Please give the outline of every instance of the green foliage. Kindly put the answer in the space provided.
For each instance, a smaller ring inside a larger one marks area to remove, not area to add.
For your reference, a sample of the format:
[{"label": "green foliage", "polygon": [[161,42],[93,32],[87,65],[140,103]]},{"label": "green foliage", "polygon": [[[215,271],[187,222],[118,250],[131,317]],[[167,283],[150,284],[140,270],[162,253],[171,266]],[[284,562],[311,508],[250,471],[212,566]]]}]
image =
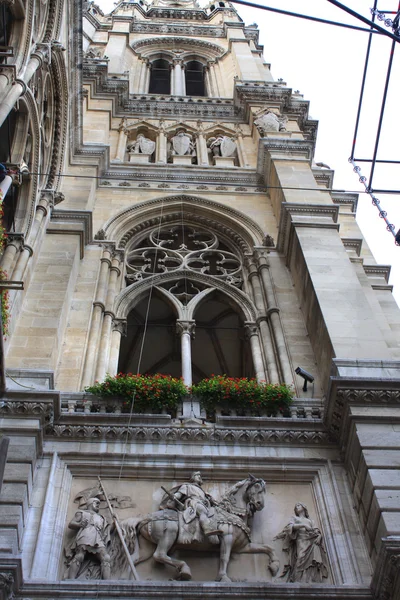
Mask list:
[{"label": "green foliage", "polygon": [[200,397],[200,402],[207,412],[214,412],[217,405],[225,409],[233,409],[241,411],[249,411],[254,413],[265,412],[270,415],[275,415],[278,413],[284,413],[291,404],[294,393],[292,389],[285,384],[272,384],[258,383],[255,379],[227,377],[226,375],[212,375],[211,377],[203,380],[192,386],[192,394]]},{"label": "green foliage", "polygon": [[174,411],[187,393],[189,392],[181,379],[174,378],[169,375],[155,374],[156,375],[126,374],[120,373],[115,376],[111,376],[107,374],[105,380],[101,383],[97,382],[93,385],[85,388],[86,392],[102,397],[118,397],[122,399],[126,405],[130,406],[133,400],[134,412],[143,413],[155,411]]},{"label": "green foliage", "polygon": [[[10,314],[9,309],[9,294],[8,290],[3,290],[0,294],[1,313],[2,321],[3,333],[3,337],[6,338],[8,334],[8,330]],[[0,268],[0,280],[7,280],[7,273]]]}]

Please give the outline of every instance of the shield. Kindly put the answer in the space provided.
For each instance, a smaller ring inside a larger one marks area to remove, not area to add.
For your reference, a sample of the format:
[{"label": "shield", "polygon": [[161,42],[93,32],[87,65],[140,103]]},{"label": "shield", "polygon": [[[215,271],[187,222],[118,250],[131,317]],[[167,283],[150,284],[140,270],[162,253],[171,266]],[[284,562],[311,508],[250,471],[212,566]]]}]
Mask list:
[{"label": "shield", "polygon": [[255,121],[255,125],[265,132],[279,131],[279,125],[280,127],[278,116],[270,112],[260,117]]},{"label": "shield", "polygon": [[155,148],[155,142],[147,138],[144,137],[140,139],[139,144],[140,149],[141,153],[150,155],[154,152]]},{"label": "shield", "polygon": [[224,136],[224,137],[221,143],[221,156],[224,157],[229,157],[233,156],[236,150],[236,144],[231,138]]},{"label": "shield", "polygon": [[174,153],[177,155],[185,155],[189,153],[190,143],[190,137],[185,134],[183,135],[177,135],[175,136],[171,139],[173,147]]}]

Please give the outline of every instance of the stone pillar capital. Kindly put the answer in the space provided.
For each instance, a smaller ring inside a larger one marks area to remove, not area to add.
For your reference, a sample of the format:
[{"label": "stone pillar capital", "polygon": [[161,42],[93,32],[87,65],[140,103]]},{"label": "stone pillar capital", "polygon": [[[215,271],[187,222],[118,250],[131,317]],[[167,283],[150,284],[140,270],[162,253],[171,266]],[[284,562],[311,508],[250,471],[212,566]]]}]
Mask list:
[{"label": "stone pillar capital", "polygon": [[118,331],[121,335],[122,336],[126,337],[127,333],[127,319],[115,318],[113,320],[112,326],[112,330],[114,331]]},{"label": "stone pillar capital", "polygon": [[184,334],[188,334],[192,338],[196,337],[195,336],[195,321],[193,320],[186,320],[188,321],[181,320],[177,320],[176,323],[176,330],[177,334],[181,336]]},{"label": "stone pillar capital", "polygon": [[245,333],[248,338],[255,336],[259,337],[258,336],[258,326],[256,322],[250,322],[248,321],[244,323],[245,329]]}]

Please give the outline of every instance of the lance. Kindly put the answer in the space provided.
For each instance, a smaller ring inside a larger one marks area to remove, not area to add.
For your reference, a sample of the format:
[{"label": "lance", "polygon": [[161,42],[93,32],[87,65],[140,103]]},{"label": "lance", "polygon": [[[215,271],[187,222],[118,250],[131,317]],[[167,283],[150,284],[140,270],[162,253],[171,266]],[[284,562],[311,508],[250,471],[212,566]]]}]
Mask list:
[{"label": "lance", "polygon": [[110,503],[106,492],[102,482],[100,476],[98,476],[98,480],[113,520],[119,537],[127,558],[130,567],[135,580],[139,580],[138,574],[133,562],[124,538],[124,536],[117,516],[112,507]]},{"label": "lance", "polygon": [[185,505],[178,500],[170,491],[168,491],[165,487],[161,486],[161,489],[166,493],[169,498],[175,502],[180,510],[184,510],[185,509]]}]

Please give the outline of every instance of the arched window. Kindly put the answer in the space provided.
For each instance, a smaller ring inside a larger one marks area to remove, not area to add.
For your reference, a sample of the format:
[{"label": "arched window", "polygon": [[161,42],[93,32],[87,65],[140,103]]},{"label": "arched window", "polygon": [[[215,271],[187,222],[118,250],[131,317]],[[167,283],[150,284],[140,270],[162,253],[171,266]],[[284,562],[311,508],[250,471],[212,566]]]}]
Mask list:
[{"label": "arched window", "polygon": [[163,59],[157,59],[151,63],[151,68],[149,89],[149,93],[158,94],[171,94],[170,73],[170,64],[167,60]]},{"label": "arched window", "polygon": [[195,60],[193,60],[186,63],[185,69],[186,87],[186,96],[206,96],[206,92],[204,78],[204,67],[202,63]]},{"label": "arched window", "polygon": [[[178,376],[189,371],[191,380],[197,381],[213,373],[234,376],[253,376],[255,371],[249,342],[245,335],[246,319],[234,293],[242,286],[242,267],[240,258],[234,250],[210,230],[181,224],[158,227],[126,252],[127,285],[136,284],[142,289],[138,294],[138,301],[129,313],[127,335],[121,342],[118,368],[122,371],[160,373]],[[192,357],[190,360],[190,348],[183,349],[183,335],[189,335],[190,329],[197,330],[192,342]],[[161,277],[154,287],[151,294],[143,289],[143,280]],[[187,321],[181,315],[190,315]],[[224,289],[218,289],[222,281]]]}]

